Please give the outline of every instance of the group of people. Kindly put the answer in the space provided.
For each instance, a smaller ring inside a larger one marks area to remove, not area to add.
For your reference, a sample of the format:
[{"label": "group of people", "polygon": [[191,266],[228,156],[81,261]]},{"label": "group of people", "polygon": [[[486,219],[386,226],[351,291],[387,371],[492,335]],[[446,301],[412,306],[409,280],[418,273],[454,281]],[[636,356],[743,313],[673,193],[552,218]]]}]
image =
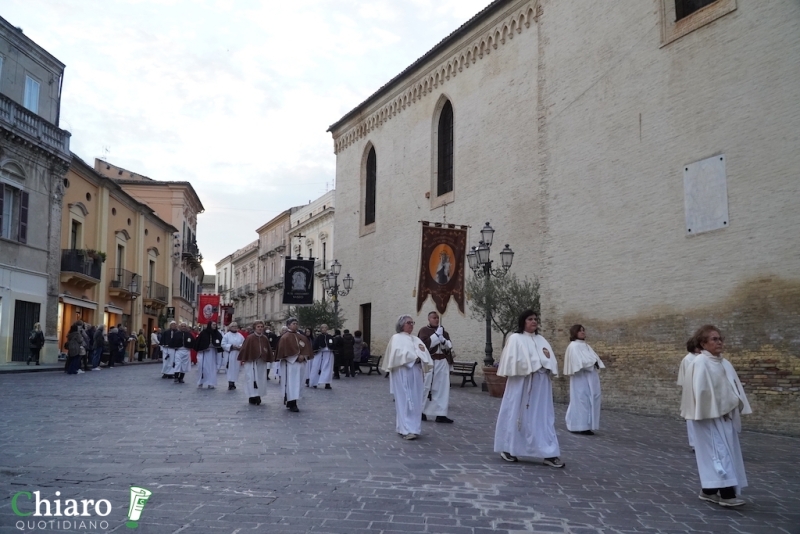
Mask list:
[{"label": "group of people", "polygon": [[[143,329],[139,330],[138,335],[129,335],[126,329],[121,324],[109,329],[107,335],[103,324],[95,326],[79,320],[72,324],[68,332],[64,346],[66,356],[65,361],[65,373],[74,375],[90,371],[100,371],[102,358],[107,343],[109,352],[108,368],[112,368],[116,365],[124,365],[127,355],[132,362],[134,354],[138,354],[138,360],[143,361],[147,350],[146,340]],[[33,361],[39,366],[39,353],[45,341],[38,322],[30,335],[31,353],[27,361],[27,365]]]},{"label": "group of people", "polygon": [[[687,344],[688,353],[679,368],[678,385],[682,386],[681,416],[686,419],[690,445],[694,448],[702,489],[699,498],[729,508],[746,504],[739,496],[747,483],[738,435],[741,430],[740,415],[752,413],[743,387],[732,365],[721,355],[723,339],[718,328],[708,324],[700,328]],[[527,310],[518,317],[518,328],[508,339],[498,363],[497,374],[508,378],[496,423],[494,449],[506,462],[517,462],[519,456],[543,459],[544,466],[564,468],[556,431],[551,377],[558,376],[558,366],[553,348],[539,332],[540,317],[534,310]],[[396,324],[396,334],[391,338],[382,361],[382,369],[390,374],[390,391],[395,397],[396,430],[404,439],[413,440],[419,437],[422,421],[434,413],[437,422],[453,422],[446,415],[449,398],[448,363],[452,364],[452,341],[440,325],[438,313],[432,311],[428,316],[428,325],[413,336],[414,320],[410,315],[400,316]],[[570,432],[592,436],[599,426],[602,395],[597,371],[605,367],[598,355],[586,342],[586,329],[577,323],[570,328],[570,342],[564,357],[564,374],[570,377],[570,401],[566,415],[566,426]]]}]

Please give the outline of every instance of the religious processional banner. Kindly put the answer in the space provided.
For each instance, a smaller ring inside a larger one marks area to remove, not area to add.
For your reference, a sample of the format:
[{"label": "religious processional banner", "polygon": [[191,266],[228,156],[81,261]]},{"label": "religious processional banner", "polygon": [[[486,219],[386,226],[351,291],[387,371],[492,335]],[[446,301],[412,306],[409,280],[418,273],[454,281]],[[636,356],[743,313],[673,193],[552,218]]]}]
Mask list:
[{"label": "religious processional banner", "polygon": [[468,227],[455,225],[422,221],[422,237],[421,260],[417,297],[417,313],[419,313],[426,299],[430,295],[436,306],[438,312],[443,315],[452,296],[455,300],[461,313],[465,312],[464,304],[465,298],[465,271],[467,232]]},{"label": "religious processional banner", "polygon": [[222,322],[224,326],[229,326],[233,320],[234,311],[235,311],[234,307],[230,305],[221,305],[221,311],[223,318]]},{"label": "religious processional banner", "polygon": [[313,304],[313,290],[314,260],[302,260],[286,258],[285,262],[284,281],[283,304],[296,305],[309,305]]},{"label": "religious processional banner", "polygon": [[206,324],[219,321],[220,299],[220,295],[209,295],[201,294],[198,298],[198,324]]}]

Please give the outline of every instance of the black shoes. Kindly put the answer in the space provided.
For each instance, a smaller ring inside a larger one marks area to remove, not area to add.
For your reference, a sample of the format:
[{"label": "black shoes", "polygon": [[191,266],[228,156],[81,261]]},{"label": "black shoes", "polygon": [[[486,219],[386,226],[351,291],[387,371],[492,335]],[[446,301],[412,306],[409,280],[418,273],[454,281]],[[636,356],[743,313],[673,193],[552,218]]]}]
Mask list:
[{"label": "black shoes", "polygon": [[326,384],[325,387],[326,391],[327,390],[333,389],[332,388],[330,384]]},{"label": "black shoes", "polygon": [[228,390],[235,390],[236,388],[235,383],[229,381],[228,384]]},{"label": "black shoes", "polygon": [[453,423],[454,421],[445,416],[438,416],[435,418],[435,422],[440,423]]},{"label": "black shoes", "polygon": [[427,421],[427,417],[426,414],[423,413],[421,417],[422,422],[423,421]]},{"label": "black shoes", "polygon": [[295,412],[295,413],[300,411],[298,407],[297,406],[297,402],[298,401],[294,400],[287,403],[287,407],[291,412]]},{"label": "black shoes", "polygon": [[571,433],[582,435],[594,435],[595,433],[591,430],[585,430],[583,431],[574,431]]},{"label": "black shoes", "polygon": [[261,403],[261,397],[259,396],[255,397],[250,397],[248,400],[249,404],[256,405],[260,405]]},{"label": "black shoes", "polygon": [[306,379],[305,382],[306,387],[309,387],[309,379]]},{"label": "black shoes", "polygon": [[340,376],[339,375],[335,375],[334,374],[333,379],[340,379]]}]

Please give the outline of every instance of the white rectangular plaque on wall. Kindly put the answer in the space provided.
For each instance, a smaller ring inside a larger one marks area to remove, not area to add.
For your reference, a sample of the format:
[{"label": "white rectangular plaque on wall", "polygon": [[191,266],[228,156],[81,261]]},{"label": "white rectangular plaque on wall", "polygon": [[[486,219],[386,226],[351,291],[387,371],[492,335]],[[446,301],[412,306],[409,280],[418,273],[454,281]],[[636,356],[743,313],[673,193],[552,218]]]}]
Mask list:
[{"label": "white rectangular plaque on wall", "polygon": [[725,156],[721,154],[693,163],[684,166],[684,183],[685,205],[686,235],[690,236],[729,226]]}]

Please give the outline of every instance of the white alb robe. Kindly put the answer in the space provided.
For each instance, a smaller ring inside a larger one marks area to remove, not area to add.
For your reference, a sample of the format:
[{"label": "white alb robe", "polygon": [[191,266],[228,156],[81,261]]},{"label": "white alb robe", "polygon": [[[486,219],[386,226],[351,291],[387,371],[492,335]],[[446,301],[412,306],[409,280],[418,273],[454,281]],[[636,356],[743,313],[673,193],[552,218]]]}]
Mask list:
[{"label": "white alb robe", "polygon": [[311,385],[332,384],[333,371],[334,353],[327,348],[323,348],[315,353],[315,357],[311,360],[315,362],[319,360],[317,364],[319,371],[318,375],[316,376],[317,384],[312,383]]},{"label": "white alb robe", "polygon": [[[687,353],[687,354],[682,361],[679,368],[677,381],[677,385],[683,388],[687,368],[690,367],[697,355],[693,353]],[[690,447],[694,448],[695,444],[694,427],[690,419],[686,421],[688,441]]]},{"label": "white alb robe", "polygon": [[306,368],[308,374],[307,378],[309,379],[309,386],[313,387],[317,387],[319,383],[320,377],[320,366],[322,358],[315,356],[315,357],[307,361]]},{"label": "white alb robe", "polygon": [[390,372],[390,392],[395,396],[396,420],[396,430],[400,435],[414,434],[419,435],[421,428],[421,418],[423,406],[424,373],[433,367],[433,361],[425,345],[418,337],[405,333],[398,333],[392,337],[381,360],[381,367],[383,372]]},{"label": "white alb robe", "polygon": [[599,376],[595,367],[605,368],[603,363],[591,347],[584,340],[574,340],[569,345],[565,353],[564,366],[564,374],[570,377],[570,403],[566,413],[566,425],[568,430],[574,432],[599,429],[599,425],[602,397]]},{"label": "white alb robe", "polygon": [[173,368],[175,349],[164,346],[161,347],[162,355],[162,375],[171,375],[175,372]]},{"label": "white alb robe", "polygon": [[450,365],[446,359],[440,359],[438,360],[433,360],[433,366],[430,372],[425,373],[424,382],[423,398],[424,402],[423,413],[427,416],[447,416],[448,412],[450,387]]},{"label": "white alb robe", "polygon": [[244,362],[243,365],[245,372],[245,388],[248,398],[266,396],[267,391],[266,386],[267,382],[266,377],[266,371],[267,367],[270,363],[259,360]]},{"label": "white alb robe", "polygon": [[221,344],[227,363],[227,381],[235,383],[238,379],[241,363],[238,359],[239,350],[232,347],[242,347],[245,338],[241,333],[229,331],[224,334]]},{"label": "white alb robe", "polygon": [[173,356],[174,360],[173,373],[187,373],[190,368],[190,363],[191,353],[189,348],[181,347],[174,350]]},{"label": "white alb robe", "polygon": [[217,350],[213,347],[208,347],[210,348],[198,352],[198,386],[202,386],[206,385],[216,387],[217,383]]},{"label": "white alb robe", "polygon": [[516,456],[544,458],[556,457],[560,455],[560,449],[554,425],[554,414],[551,375],[556,376],[558,372],[555,354],[547,341],[540,335],[523,332],[513,334],[509,337],[500,359],[497,375],[508,377],[506,387],[497,420],[494,445],[495,452],[506,452]]},{"label": "white alb robe", "polygon": [[737,495],[741,495],[741,489],[747,486],[747,482],[739,439],[741,428],[740,415],[753,413],[741,383],[732,365],[724,358],[714,356],[703,350],[684,371],[681,413],[691,424],[694,430],[694,446],[701,487],[707,489],[734,487]]},{"label": "white alb robe", "polygon": [[287,402],[297,400],[301,397],[301,387],[306,367],[306,362],[297,362],[298,356],[292,356],[281,360],[280,366],[281,368],[281,385]]}]

